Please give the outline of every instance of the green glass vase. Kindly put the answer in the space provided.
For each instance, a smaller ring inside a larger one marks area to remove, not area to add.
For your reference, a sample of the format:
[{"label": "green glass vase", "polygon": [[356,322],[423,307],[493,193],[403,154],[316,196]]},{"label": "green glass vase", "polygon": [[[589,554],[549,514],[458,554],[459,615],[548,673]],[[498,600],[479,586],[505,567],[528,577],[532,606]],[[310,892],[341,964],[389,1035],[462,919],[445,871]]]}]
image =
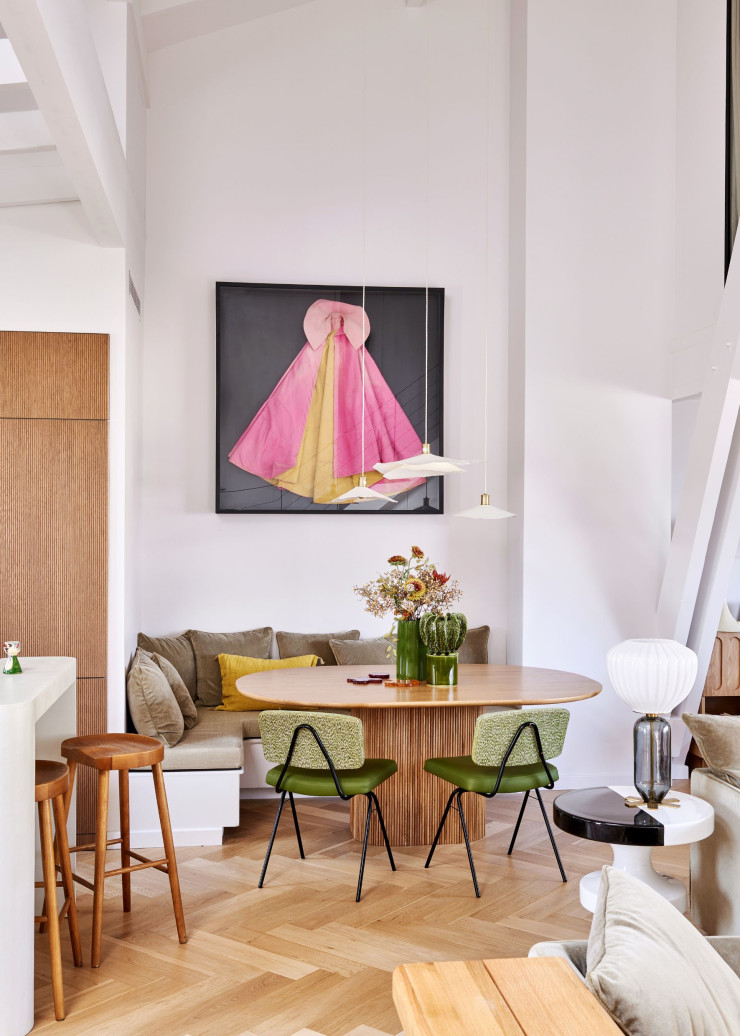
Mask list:
[{"label": "green glass vase", "polygon": [[418,620],[399,620],[397,624],[397,645],[396,672],[398,680],[418,680],[422,682],[426,681],[426,650],[420,638]]},{"label": "green glass vase", "polygon": [[456,652],[447,654],[426,654],[426,680],[429,685],[445,687],[456,686],[458,682],[458,654]]}]

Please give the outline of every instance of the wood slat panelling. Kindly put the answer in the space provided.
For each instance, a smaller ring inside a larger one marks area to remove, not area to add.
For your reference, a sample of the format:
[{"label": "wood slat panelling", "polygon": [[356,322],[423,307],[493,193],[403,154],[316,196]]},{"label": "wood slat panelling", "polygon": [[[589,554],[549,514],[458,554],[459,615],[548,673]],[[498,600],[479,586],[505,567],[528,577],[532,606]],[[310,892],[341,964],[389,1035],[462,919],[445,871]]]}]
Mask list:
[{"label": "wood slat panelling", "polygon": [[0,332],[0,364],[3,374],[0,384],[0,418],[108,419],[108,366],[109,340],[107,335],[87,334],[22,332]]},{"label": "wood slat panelling", "polygon": [[[424,708],[390,709],[353,709],[352,714],[362,719],[366,758],[394,758],[399,771],[375,789],[392,846],[430,846],[453,786],[423,770],[427,758],[464,755],[470,753],[476,721],[484,707],[468,706],[453,709],[439,708],[432,713]],[[485,800],[476,795],[466,795],[463,804],[470,838],[475,841],[485,835]],[[362,840],[366,819],[367,801],[362,795],[350,800],[351,830],[355,839]],[[457,812],[448,816],[439,844],[457,843],[463,839]],[[383,845],[377,816],[372,816],[370,840],[373,845]]]},{"label": "wood slat panelling", "polygon": [[107,421],[1,420],[0,425],[0,468],[3,474],[0,513],[0,640],[19,639],[23,655],[67,655],[76,657],[78,677],[106,677],[107,601]]},{"label": "wood slat panelling", "polygon": [[[77,679],[77,731],[79,735],[104,733],[107,728],[107,680],[103,679]],[[94,836],[95,826],[97,794],[97,772],[90,767],[80,766],[77,770],[77,830],[81,841],[91,840],[88,836]]]}]

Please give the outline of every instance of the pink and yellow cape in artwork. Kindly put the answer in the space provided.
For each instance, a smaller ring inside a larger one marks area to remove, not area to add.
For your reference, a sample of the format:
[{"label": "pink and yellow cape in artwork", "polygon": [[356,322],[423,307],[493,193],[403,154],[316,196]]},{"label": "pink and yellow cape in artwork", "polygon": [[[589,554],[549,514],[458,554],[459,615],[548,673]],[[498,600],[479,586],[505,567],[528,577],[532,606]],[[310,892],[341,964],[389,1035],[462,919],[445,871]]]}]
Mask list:
[{"label": "pink and yellow cape in artwork", "polygon": [[[423,480],[387,481],[373,468],[376,463],[398,461],[421,452],[421,441],[365,347],[362,333],[363,313],[361,307],[320,299],[308,309],[303,325],[308,340],[228,455],[233,464],[299,496],[324,504],[358,485],[362,471],[362,358],[364,353],[365,377],[365,475],[369,486],[392,489],[393,496],[419,485]],[[370,331],[369,319],[364,315],[365,341]]]}]

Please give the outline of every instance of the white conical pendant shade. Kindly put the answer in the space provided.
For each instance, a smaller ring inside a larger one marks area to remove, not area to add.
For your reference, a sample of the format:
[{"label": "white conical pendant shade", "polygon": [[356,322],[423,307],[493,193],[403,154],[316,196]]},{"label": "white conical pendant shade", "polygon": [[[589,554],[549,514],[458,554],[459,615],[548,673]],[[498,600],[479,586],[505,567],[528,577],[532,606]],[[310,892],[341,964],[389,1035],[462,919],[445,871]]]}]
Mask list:
[{"label": "white conical pendant shade", "polygon": [[392,481],[425,477],[437,477],[461,471],[471,462],[432,454],[427,447],[422,453],[402,460],[388,463],[379,463],[374,466],[385,478]]},{"label": "white conical pendant shade", "polygon": [[481,504],[457,513],[453,516],[473,519],[494,520],[516,516],[512,513],[491,505],[489,495],[485,493],[481,495]]},{"label": "white conical pendant shade", "polygon": [[347,491],[331,501],[332,504],[351,504],[372,501],[397,502],[396,499],[383,494],[367,486],[365,476],[361,476],[359,485]]}]

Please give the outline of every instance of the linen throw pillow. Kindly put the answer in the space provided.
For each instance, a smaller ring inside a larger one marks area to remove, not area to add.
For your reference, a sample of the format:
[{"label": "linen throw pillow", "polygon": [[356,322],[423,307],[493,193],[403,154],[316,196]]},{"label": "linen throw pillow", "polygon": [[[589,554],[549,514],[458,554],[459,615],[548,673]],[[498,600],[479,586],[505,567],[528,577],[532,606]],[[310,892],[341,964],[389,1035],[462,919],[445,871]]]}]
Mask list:
[{"label": "linen throw pillow", "polygon": [[485,625],[468,629],[466,637],[458,652],[460,664],[488,664],[488,645],[490,634],[490,626]]},{"label": "linen throw pillow", "polygon": [[388,654],[389,641],[383,637],[352,640],[329,640],[330,647],[338,665],[352,665],[391,666],[395,665],[395,658]]},{"label": "linen throw pillow", "polygon": [[330,646],[330,641],[357,641],[360,636],[360,630],[350,630],[333,633],[296,633],[281,631],[276,632],[278,651],[281,659],[309,654],[314,654],[320,657],[324,664],[333,666],[337,664],[334,654]]},{"label": "linen throw pillow", "polygon": [[612,867],[604,867],[588,943],[586,982],[615,1020],[631,1036],[736,1036],[740,1031],[740,979],[693,925],[657,892],[638,879]]},{"label": "linen throw pillow", "polygon": [[169,683],[159,667],[143,650],[137,649],[127,680],[127,697],[132,721],[138,733],[145,736],[156,738],[169,747],[174,747],[182,738],[184,731],[184,717]]},{"label": "linen throw pillow", "polygon": [[272,645],[273,629],[269,627],[259,629],[230,633],[213,633],[193,630],[187,631],[195,655],[197,698],[198,702],[205,705],[216,706],[222,703],[221,675],[217,656],[221,653],[267,659]]},{"label": "linen throw pillow", "polygon": [[137,646],[152,654],[156,653],[164,657],[172,664],[179,674],[188,690],[192,699],[196,699],[196,678],[195,657],[190,639],[187,632],[181,635],[165,637],[151,637],[143,633],[139,633],[137,639]]},{"label": "linen throw pillow", "polygon": [[718,777],[740,788],[740,717],[703,715],[683,713],[682,718],[696,741],[700,753],[711,771]]},{"label": "linen throw pillow", "polygon": [[198,723],[198,716],[196,706],[185,684],[174,666],[163,656],[155,652],[150,656],[166,678],[183,715],[185,728],[191,729]]},{"label": "linen throw pillow", "polygon": [[276,669],[311,667],[321,663],[319,657],[313,654],[283,659],[263,659],[225,654],[218,654],[218,664],[220,669],[223,692],[223,703],[213,711],[259,711],[279,707],[245,696],[236,688],[236,680],[241,677]]}]

